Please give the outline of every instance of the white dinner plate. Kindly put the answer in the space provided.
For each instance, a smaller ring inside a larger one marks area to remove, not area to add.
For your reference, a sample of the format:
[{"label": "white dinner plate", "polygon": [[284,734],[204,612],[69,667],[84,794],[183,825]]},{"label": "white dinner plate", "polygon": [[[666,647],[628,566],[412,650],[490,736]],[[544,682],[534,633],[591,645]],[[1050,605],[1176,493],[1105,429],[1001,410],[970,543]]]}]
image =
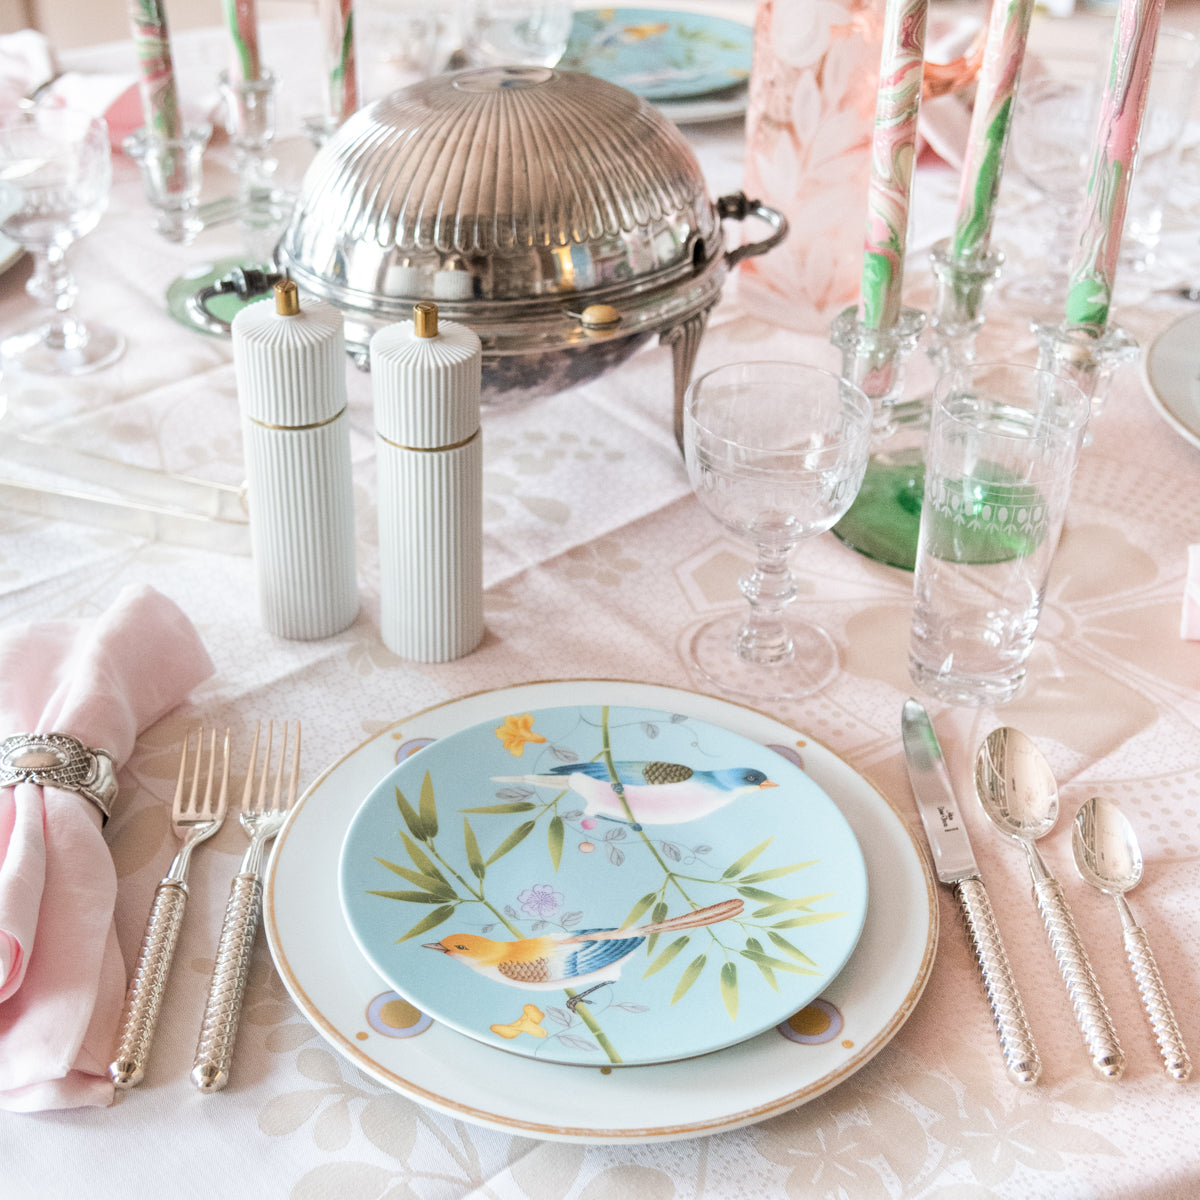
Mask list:
[{"label": "white dinner plate", "polygon": [[[550,1140],[590,1142],[652,1142],[692,1137],[752,1124],[811,1100],[850,1076],[884,1048],[912,1012],[932,969],[937,933],[937,908],[933,878],[906,824],[879,792],[832,752],[771,717],[721,699],[663,686],[600,680],[536,682],[453,700],[397,721],[328,768],[304,794],[275,843],[265,880],[264,925],[276,967],[303,1014],[339,1053],[389,1088],[443,1113],[494,1129]],[[840,808],[862,849],[871,896],[861,937],[848,963],[819,997],[779,1027],[716,1053],[681,1061],[626,1069],[552,1064],[510,1054],[430,1021],[382,982],[355,944],[343,917],[337,888],[342,840],[365,795],[413,751],[501,712],[600,703],[650,707],[692,716],[774,748],[797,762]]]},{"label": "white dinner plate", "polygon": [[1169,425],[1184,438],[1195,446],[1200,447],[1200,311],[1184,316],[1158,335],[1149,347],[1143,363],[1144,378],[1154,404]]}]

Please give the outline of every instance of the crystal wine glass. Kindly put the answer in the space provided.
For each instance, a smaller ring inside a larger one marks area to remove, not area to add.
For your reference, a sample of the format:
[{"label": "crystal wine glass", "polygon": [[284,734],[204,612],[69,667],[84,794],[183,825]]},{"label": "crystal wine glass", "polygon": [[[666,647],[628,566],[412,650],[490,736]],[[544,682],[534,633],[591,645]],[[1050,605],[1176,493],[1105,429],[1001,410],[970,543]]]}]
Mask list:
[{"label": "crystal wine glass", "polygon": [[70,244],[95,228],[106,206],[112,176],[108,132],[104,120],[70,109],[38,107],[0,116],[0,229],[34,256],[35,269],[25,288],[47,311],[33,327],[0,341],[0,353],[6,362],[32,374],[54,376],[79,374],[105,367],[118,358],[124,349],[124,337],[110,328],[81,322],[71,311],[78,290],[64,259]]},{"label": "crystal wine glass", "polygon": [[817,625],[794,618],[785,611],[797,594],[788,555],[800,541],[831,528],[850,506],[862,482],[867,465],[872,426],[872,405],[863,391],[829,371],[793,362],[746,362],[720,367],[696,379],[687,391],[684,409],[684,453],[691,485],[701,504],[731,533],[755,547],[756,563],[739,582],[750,609],[720,616],[702,625],[689,639],[690,662],[707,681],[724,691],[757,700],[798,699],[820,690],[837,674],[838,654],[829,634]]}]

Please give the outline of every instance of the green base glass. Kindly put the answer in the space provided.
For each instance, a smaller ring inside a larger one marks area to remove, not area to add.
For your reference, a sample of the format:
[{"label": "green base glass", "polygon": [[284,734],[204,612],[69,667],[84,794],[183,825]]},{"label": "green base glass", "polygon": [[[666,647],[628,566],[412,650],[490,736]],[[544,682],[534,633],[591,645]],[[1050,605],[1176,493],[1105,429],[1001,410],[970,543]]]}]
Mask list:
[{"label": "green base glass", "polygon": [[843,543],[872,560],[910,571],[915,565],[925,474],[924,455],[919,447],[876,454],[870,459],[864,481],[853,504],[832,531]]}]

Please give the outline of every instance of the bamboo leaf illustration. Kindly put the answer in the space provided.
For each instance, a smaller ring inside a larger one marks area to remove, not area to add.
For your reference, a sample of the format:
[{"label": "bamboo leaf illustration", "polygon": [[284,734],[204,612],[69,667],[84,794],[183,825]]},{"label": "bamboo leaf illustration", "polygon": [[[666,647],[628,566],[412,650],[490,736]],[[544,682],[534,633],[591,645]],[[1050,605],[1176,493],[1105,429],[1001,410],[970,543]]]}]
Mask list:
[{"label": "bamboo leaf illustration", "polygon": [[749,899],[769,903],[784,901],[787,897],[754,887],[738,886],[737,893]]},{"label": "bamboo leaf illustration", "polygon": [[810,909],[812,904],[820,900],[828,898],[833,893],[827,893],[822,895],[812,896],[789,900],[783,900],[769,904],[755,911],[752,916],[756,918],[764,918],[777,915],[784,912]]},{"label": "bamboo leaf illustration", "polygon": [[774,923],[773,928],[778,929],[784,929],[812,925],[840,917],[846,915],[836,911],[835,913],[817,913],[809,914]]},{"label": "bamboo leaf illustration", "polygon": [[[658,923],[665,919],[669,910],[668,906],[665,901],[660,901],[655,905],[651,915],[651,923]],[[649,936],[647,943],[647,954],[653,954],[659,935],[657,932]]]},{"label": "bamboo leaf illustration", "polygon": [[699,977],[706,964],[706,955],[701,954],[688,965],[681,976],[670,1002],[672,1006],[686,993]]},{"label": "bamboo leaf illustration", "polygon": [[650,964],[643,975],[643,979],[647,978],[669,964],[671,960],[679,954],[688,943],[690,939],[686,934],[678,938],[667,946]]},{"label": "bamboo leaf illustration", "polygon": [[[535,822],[529,821],[521,824],[506,837],[486,861],[485,865],[489,866],[508,853],[529,835],[535,827]],[[477,872],[481,877],[483,872]]]},{"label": "bamboo leaf illustration", "polygon": [[756,964],[766,966],[773,970],[780,970],[795,974],[809,976],[818,976],[823,974],[819,971],[810,970],[796,963],[785,961],[760,952],[744,949],[740,953],[745,957]]},{"label": "bamboo leaf illustration", "polygon": [[448,897],[442,895],[435,895],[427,892],[402,890],[398,891],[382,890],[372,890],[368,889],[367,894],[389,899],[420,904],[443,904]]},{"label": "bamboo leaf illustration", "polygon": [[420,841],[426,840],[424,829],[420,818],[417,812],[408,801],[399,787],[395,787],[395,795],[397,806],[406,825],[414,837]]},{"label": "bamboo leaf illustration", "polygon": [[514,801],[509,803],[460,809],[461,813],[480,814],[514,814],[531,811],[537,807],[534,803]]},{"label": "bamboo leaf illustration", "polygon": [[623,929],[630,927],[646,912],[655,901],[657,892],[650,892],[637,901],[619,927]]},{"label": "bamboo leaf illustration", "polygon": [[726,879],[736,877],[759,856],[773,842],[773,837],[767,839],[754,848],[743,855],[725,870],[721,878]]},{"label": "bamboo leaf illustration", "polygon": [[547,838],[550,857],[555,870],[559,869],[564,842],[565,828],[562,817],[555,815],[550,822],[547,831]]},{"label": "bamboo leaf illustration", "polygon": [[468,821],[464,816],[464,845],[469,865],[476,877],[482,879],[487,871],[475,835]]},{"label": "bamboo leaf illustration", "polygon": [[426,771],[419,793],[419,814],[422,826],[425,832],[426,840],[431,840],[436,837],[438,830],[438,821],[435,794],[430,772]]},{"label": "bamboo leaf illustration", "polygon": [[454,897],[455,893],[448,883],[443,878],[421,873],[391,862],[378,856],[375,860],[389,870],[403,878],[417,887],[448,899]]},{"label": "bamboo leaf illustration", "polygon": [[398,944],[424,933],[438,926],[448,919],[455,911],[455,905],[446,905],[435,910],[419,921],[410,930],[397,940]]},{"label": "bamboo leaf illustration", "polygon": [[[774,973],[770,967],[766,965],[765,961],[755,961],[755,965],[764,978],[774,991],[779,992],[779,985]],[[746,949],[762,955],[763,959],[768,958],[763,952],[763,946],[756,938],[748,937],[746,941]]]},{"label": "bamboo leaf illustration", "polygon": [[786,866],[747,875],[743,877],[742,882],[746,884],[754,884],[785,876],[799,870],[815,865],[820,860],[810,860],[810,861],[794,863]]},{"label": "bamboo leaf illustration", "polygon": [[719,978],[722,999],[732,1021],[736,1020],[738,1008],[738,998],[737,971],[735,962],[729,960],[722,965]]},{"label": "bamboo leaf illustration", "polygon": [[446,883],[445,877],[437,865],[421,848],[418,844],[401,831],[400,835],[412,862],[424,874],[438,879]]},{"label": "bamboo leaf illustration", "polygon": [[774,945],[800,962],[816,966],[815,961],[773,930],[768,930],[768,936]]}]

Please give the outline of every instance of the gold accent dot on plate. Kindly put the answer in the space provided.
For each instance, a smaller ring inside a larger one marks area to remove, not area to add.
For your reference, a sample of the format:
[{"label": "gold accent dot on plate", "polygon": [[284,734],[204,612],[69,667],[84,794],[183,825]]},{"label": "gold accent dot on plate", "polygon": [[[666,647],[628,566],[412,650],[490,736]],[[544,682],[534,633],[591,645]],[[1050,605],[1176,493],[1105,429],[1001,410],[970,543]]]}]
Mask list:
[{"label": "gold accent dot on plate", "polygon": [[381,1005],[378,1011],[379,1020],[390,1028],[399,1029],[409,1029],[421,1019],[422,1013],[410,1003],[400,998],[396,998]]},{"label": "gold accent dot on plate", "polygon": [[830,1027],[831,1021],[829,1014],[822,1009],[814,1005],[810,1005],[793,1014],[788,1021],[789,1026],[797,1033],[808,1036],[816,1036],[827,1031]]},{"label": "gold accent dot on plate", "polygon": [[849,1039],[844,1039],[841,1044],[844,1048],[849,1049],[854,1046],[854,1042]]},{"label": "gold accent dot on plate", "polygon": [[355,1034],[357,1040],[362,1041],[367,1040],[369,1035],[364,1031],[360,1031]]}]

